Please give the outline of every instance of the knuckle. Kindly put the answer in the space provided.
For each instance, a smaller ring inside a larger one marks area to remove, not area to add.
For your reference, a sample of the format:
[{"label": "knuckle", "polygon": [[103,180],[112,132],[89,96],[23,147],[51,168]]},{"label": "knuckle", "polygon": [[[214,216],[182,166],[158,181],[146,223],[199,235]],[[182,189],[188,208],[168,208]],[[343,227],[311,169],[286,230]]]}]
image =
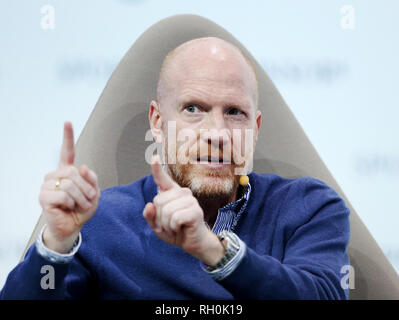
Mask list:
[{"label": "knuckle", "polygon": [[63,185],[64,183],[65,189],[70,191],[73,187],[73,182],[69,179],[63,179],[62,181]]},{"label": "knuckle", "polygon": [[66,173],[68,177],[74,177],[76,174],[76,168],[73,166],[68,166],[66,170]]}]

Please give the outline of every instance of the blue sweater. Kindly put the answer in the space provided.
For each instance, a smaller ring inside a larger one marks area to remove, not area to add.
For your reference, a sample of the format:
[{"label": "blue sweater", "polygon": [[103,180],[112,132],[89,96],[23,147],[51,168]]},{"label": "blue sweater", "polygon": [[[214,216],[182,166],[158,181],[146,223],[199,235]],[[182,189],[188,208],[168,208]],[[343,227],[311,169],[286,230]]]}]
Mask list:
[{"label": "blue sweater", "polygon": [[[348,299],[348,290],[341,287],[341,268],[349,263],[347,248],[350,233],[349,220],[349,210],[340,196],[330,187],[318,179],[307,177],[289,179],[273,174],[250,173],[249,178],[253,189],[245,213],[234,231],[247,245],[245,256],[235,270],[227,277],[219,282],[214,280],[201,269],[199,261],[178,247],[165,243],[156,236],[142,216],[143,207],[157,194],[157,187],[151,174],[131,184],[112,187],[102,191],[97,211],[93,217],[82,229],[82,245],[70,264],[51,263],[38,254],[34,244],[29,249],[24,260],[11,271],[0,294],[2,299],[76,299],[85,298],[108,299]],[[42,265],[53,265],[55,272],[55,289],[43,290],[40,285],[43,275],[41,271]]]}]

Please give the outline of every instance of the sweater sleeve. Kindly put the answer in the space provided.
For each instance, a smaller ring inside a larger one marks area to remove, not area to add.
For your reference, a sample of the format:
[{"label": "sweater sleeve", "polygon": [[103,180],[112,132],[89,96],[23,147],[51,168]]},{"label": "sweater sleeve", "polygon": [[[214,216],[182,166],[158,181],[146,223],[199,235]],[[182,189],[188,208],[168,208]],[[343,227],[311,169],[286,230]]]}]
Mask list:
[{"label": "sweater sleeve", "polygon": [[271,256],[259,254],[247,246],[246,253],[238,267],[226,278],[220,281],[221,285],[231,292],[236,299],[348,299],[348,289],[341,287],[341,280],[344,275],[340,273],[343,266],[349,265],[349,258],[347,252],[350,231],[349,220],[349,210],[346,206],[344,200],[331,188],[321,181],[310,177],[300,179],[301,185],[296,192],[298,196],[294,202],[297,209],[293,214],[303,217],[301,224],[297,225],[285,243],[284,256],[281,261]]},{"label": "sweater sleeve", "polygon": [[0,292],[0,299],[11,300],[44,300],[77,299],[88,298],[89,291],[90,275],[88,271],[81,262],[79,254],[76,254],[71,263],[56,263],[50,262],[41,256],[37,251],[34,243],[28,250],[23,261],[20,262],[9,274],[3,288]]}]

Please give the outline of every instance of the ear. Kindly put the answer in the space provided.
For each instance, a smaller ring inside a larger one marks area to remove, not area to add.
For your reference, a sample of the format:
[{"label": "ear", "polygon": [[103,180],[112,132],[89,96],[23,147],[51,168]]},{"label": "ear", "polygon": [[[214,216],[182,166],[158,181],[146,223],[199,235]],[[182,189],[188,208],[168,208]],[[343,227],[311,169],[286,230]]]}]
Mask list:
[{"label": "ear", "polygon": [[156,101],[152,100],[150,104],[149,113],[149,121],[151,129],[151,131],[156,143],[162,143],[162,120],[160,112],[159,105]]},{"label": "ear", "polygon": [[262,115],[260,110],[256,110],[255,117],[256,121],[255,134],[255,142],[257,142],[258,136],[261,126]]}]

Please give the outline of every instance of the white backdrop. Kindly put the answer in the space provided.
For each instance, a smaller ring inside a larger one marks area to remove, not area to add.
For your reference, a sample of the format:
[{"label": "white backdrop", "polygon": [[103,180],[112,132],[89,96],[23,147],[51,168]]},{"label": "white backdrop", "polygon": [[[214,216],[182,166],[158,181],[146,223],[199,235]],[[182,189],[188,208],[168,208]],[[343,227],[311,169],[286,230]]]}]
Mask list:
[{"label": "white backdrop", "polygon": [[330,170],[371,232],[394,266],[399,271],[399,238],[396,233],[399,222],[397,200],[399,187],[398,98],[399,45],[397,39],[399,24],[397,17],[399,2],[393,0],[331,1],[304,0],[242,1],[115,0],[77,1],[2,0],[0,4],[0,109],[0,287],[2,287],[9,271],[16,265],[41,211],[38,197],[44,174],[57,168],[64,121],[71,120],[78,137],[111,73],[130,46],[152,24],[171,15],[181,13],[194,13],[209,18],[228,30],[243,43],[268,72]]}]

